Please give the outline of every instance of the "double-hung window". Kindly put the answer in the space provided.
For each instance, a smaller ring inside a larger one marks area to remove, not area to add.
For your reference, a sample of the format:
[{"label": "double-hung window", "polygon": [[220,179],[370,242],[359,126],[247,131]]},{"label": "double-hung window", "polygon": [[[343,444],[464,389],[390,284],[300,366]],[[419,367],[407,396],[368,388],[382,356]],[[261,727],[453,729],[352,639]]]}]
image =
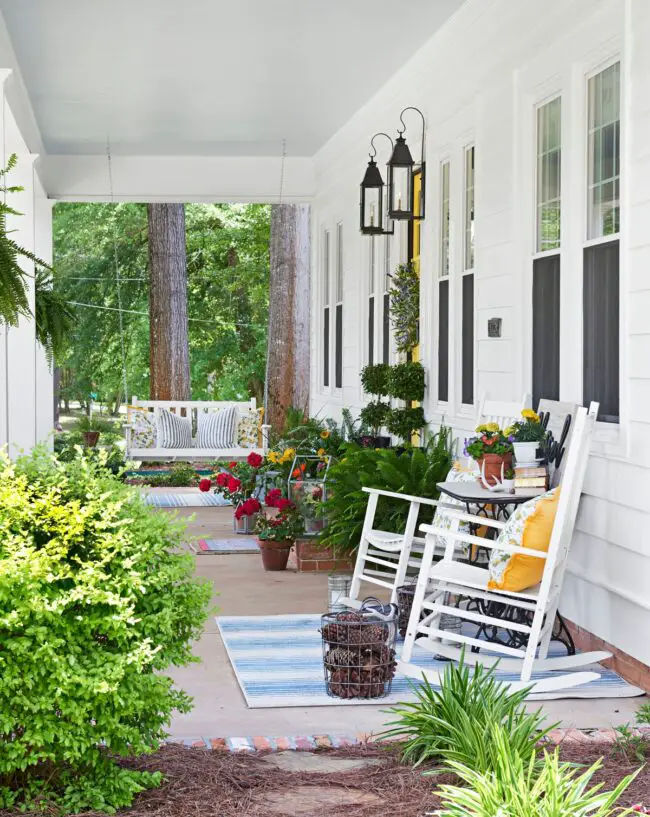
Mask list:
[{"label": "double-hung window", "polygon": [[336,237],[337,241],[336,254],[335,302],[335,328],[334,381],[334,385],[336,389],[341,389],[343,381],[343,363],[342,359],[343,355],[343,225],[339,222],[336,228]]},{"label": "double-hung window", "polygon": [[583,401],[587,406],[592,399],[600,403],[599,421],[619,423],[619,237],[621,217],[620,194],[620,63],[617,62],[588,79],[588,125],[587,222],[586,239],[583,251]]},{"label": "double-hung window", "polygon": [[461,313],[461,395],[463,404],[470,405],[474,403],[474,235],[475,213],[475,146],[469,146],[464,149],[464,188],[463,241],[463,263]]},{"label": "double-hung window", "polygon": [[367,361],[369,365],[373,365],[375,361],[375,293],[376,267],[376,254],[375,237],[371,235],[370,239],[368,265],[368,284],[367,288],[368,294],[367,337]]},{"label": "double-hung window", "polygon": [[438,401],[447,402],[449,398],[449,281],[451,261],[450,227],[450,161],[444,161],[440,166],[440,251],[438,285]]},{"label": "double-hung window", "polygon": [[382,308],[382,363],[389,364],[390,360],[390,304],[391,274],[391,249],[390,236],[386,235],[384,241],[384,273],[382,277],[383,283]]},{"label": "double-hung window", "polygon": [[330,296],[330,230],[325,230],[323,234],[322,263],[322,345],[323,387],[328,388],[330,384]]},{"label": "double-hung window", "polygon": [[536,230],[532,285],[532,370],[533,402],[536,407],[541,398],[559,400],[560,384],[560,252],[561,228],[561,98],[557,97],[536,107]]}]

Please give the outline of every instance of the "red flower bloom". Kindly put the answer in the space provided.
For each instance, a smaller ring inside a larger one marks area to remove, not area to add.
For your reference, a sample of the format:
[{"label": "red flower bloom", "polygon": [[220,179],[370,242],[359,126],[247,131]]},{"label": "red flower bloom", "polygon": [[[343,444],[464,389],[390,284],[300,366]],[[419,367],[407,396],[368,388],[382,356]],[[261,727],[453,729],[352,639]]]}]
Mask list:
[{"label": "red flower bloom", "polygon": [[306,469],[306,464],[304,463],[303,462],[300,466],[300,470],[304,473]]},{"label": "red flower bloom", "polygon": [[216,477],[216,482],[219,487],[226,487],[227,483],[230,478],[226,472],[220,472]]},{"label": "red flower bloom", "polygon": [[200,491],[205,492],[209,492],[211,488],[211,480],[208,478],[202,478],[199,482],[198,486]]},{"label": "red flower bloom", "polygon": [[276,506],[280,513],[287,510],[291,509],[295,507],[293,502],[290,500],[285,498],[281,498],[276,502]]},{"label": "red flower bloom", "polygon": [[485,445],[491,445],[495,443],[496,442],[496,438],[489,438],[485,436],[481,438]]},{"label": "red flower bloom", "polygon": [[237,510],[241,510],[242,515],[250,516],[256,513],[261,509],[261,505],[259,501],[255,498],[251,497],[242,503]]},{"label": "red flower bloom", "polygon": [[238,463],[235,461],[231,461],[228,466],[231,470],[237,467]]},{"label": "red flower bloom", "polygon": [[227,488],[230,493],[234,493],[238,491],[241,486],[241,481],[235,477],[229,476],[227,482]]},{"label": "red flower bloom", "polygon": [[269,491],[266,496],[266,505],[269,507],[276,507],[278,501],[282,496],[282,492],[280,488],[276,488]]},{"label": "red flower bloom", "polygon": [[292,476],[295,478],[301,477],[302,473],[300,469],[299,468],[295,468],[292,473]]},{"label": "red flower bloom", "polygon": [[261,466],[263,462],[263,457],[256,452],[252,452],[248,455],[247,460],[248,464],[255,468],[257,468]]}]

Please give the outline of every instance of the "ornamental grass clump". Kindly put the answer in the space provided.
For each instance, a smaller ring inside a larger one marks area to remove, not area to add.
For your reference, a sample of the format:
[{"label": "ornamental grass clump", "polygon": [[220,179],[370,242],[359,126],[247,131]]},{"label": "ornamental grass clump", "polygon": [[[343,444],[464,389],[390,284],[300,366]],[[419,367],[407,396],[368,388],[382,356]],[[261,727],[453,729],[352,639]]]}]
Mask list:
[{"label": "ornamental grass clump", "polygon": [[542,730],[544,718],[541,708],[531,713],[526,711],[525,704],[529,689],[513,692],[496,678],[495,667],[486,668],[478,664],[472,670],[461,660],[459,664],[450,663],[445,670],[440,689],[435,689],[424,680],[420,687],[412,687],[417,699],[412,703],[402,703],[387,711],[397,717],[387,724],[390,728],[384,736],[406,739],[402,752],[403,760],[414,765],[432,762],[461,763],[481,772],[494,769],[496,763],[494,734],[498,732],[506,737],[512,754],[527,762],[535,753],[536,745],[557,723]]},{"label": "ornamental grass clump", "polygon": [[190,643],[201,634],[211,589],[194,581],[192,557],[175,552],[181,541],[182,527],[167,516],[145,505],[138,493],[119,482],[93,456],[62,463],[42,449],[13,463],[0,459],[0,808],[43,809],[64,813],[92,810],[110,813],[130,805],[138,792],[161,783],[161,774],[123,769],[115,759],[154,751],[162,738],[173,711],[188,712],[192,700],[163,673],[171,666],[184,666],[195,660]]}]

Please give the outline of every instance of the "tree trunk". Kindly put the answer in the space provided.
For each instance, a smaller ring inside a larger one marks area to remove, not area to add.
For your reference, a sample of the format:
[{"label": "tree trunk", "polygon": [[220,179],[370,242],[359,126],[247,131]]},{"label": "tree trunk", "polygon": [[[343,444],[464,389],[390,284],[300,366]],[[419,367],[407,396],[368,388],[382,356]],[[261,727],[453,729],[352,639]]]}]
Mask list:
[{"label": "tree trunk", "polygon": [[149,302],[150,324],[150,400],[186,400],[191,398],[190,378],[187,303],[187,278],[184,204],[150,203],[148,207],[150,286]]},{"label": "tree trunk", "polygon": [[61,378],[61,369],[55,363],[53,371],[53,394],[54,400],[53,413],[54,427],[58,426],[60,419],[60,400]]},{"label": "tree trunk", "polygon": [[308,412],[309,394],[310,235],[310,209],[308,205],[277,204],[271,208],[270,275],[268,343],[269,349],[267,377],[268,400],[266,422],[271,424],[276,431],[281,432],[284,426],[288,408],[293,406]]}]

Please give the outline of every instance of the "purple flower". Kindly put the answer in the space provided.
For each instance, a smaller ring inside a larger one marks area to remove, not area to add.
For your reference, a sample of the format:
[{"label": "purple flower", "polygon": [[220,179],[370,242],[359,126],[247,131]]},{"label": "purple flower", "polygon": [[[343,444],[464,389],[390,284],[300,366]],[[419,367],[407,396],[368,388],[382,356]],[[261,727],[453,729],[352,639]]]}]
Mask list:
[{"label": "purple flower", "polygon": [[463,451],[463,455],[466,457],[469,456],[467,449],[469,442],[468,438],[465,438]]},{"label": "purple flower", "polygon": [[510,435],[508,438],[509,443],[510,442],[514,442],[515,440],[515,439],[514,435]]}]

